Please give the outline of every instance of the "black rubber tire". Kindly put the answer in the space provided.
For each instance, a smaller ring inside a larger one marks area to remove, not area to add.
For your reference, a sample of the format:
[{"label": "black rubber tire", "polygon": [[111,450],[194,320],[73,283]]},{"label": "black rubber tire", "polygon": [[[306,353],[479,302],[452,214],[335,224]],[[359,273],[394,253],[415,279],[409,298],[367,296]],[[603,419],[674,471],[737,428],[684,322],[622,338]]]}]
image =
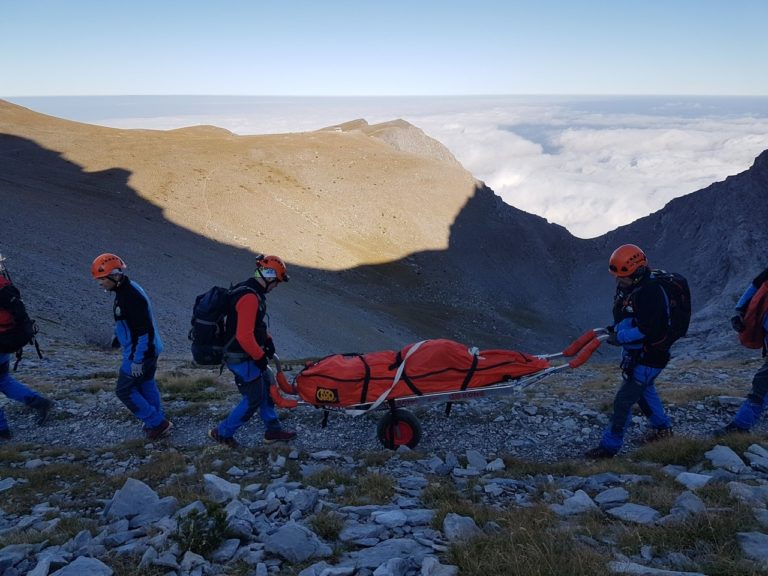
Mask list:
[{"label": "black rubber tire", "polygon": [[379,421],[377,427],[377,437],[383,446],[388,449],[396,449],[402,445],[406,445],[410,448],[415,448],[418,444],[422,435],[422,428],[418,419],[413,413],[408,410],[400,408],[393,411],[388,411]]}]

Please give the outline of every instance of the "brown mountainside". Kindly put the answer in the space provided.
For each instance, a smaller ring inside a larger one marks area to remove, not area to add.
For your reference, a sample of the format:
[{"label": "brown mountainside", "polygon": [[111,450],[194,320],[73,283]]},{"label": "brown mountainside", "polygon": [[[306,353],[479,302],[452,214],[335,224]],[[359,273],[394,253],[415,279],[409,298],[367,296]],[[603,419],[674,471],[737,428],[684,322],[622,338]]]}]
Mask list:
[{"label": "brown mountainside", "polygon": [[[254,252],[277,253],[287,260],[293,280],[270,295],[271,329],[283,354],[289,357],[392,348],[426,337],[448,337],[483,347],[514,348],[530,352],[552,351],[583,329],[607,322],[613,285],[605,271],[605,259],[616,244],[632,240],[644,246],[656,264],[691,275],[700,318],[717,319],[763,262],[756,261],[753,248],[765,244],[764,215],[751,204],[765,197],[765,153],[750,171],[670,203],[665,209],[595,240],[578,240],[561,227],[507,205],[461,167],[446,148],[401,119],[372,127],[362,119],[315,132],[262,136],[237,136],[213,126],[168,131],[118,130],[60,120],[0,101],[0,197],[2,204],[0,247],[47,337],[79,344],[105,338],[110,329],[110,297],[100,292],[89,276],[89,263],[98,252],[113,251],[127,259],[130,274],[149,291],[171,352],[184,356],[191,302],[210,285],[240,281],[252,270]],[[700,334],[722,340],[725,335],[701,324]]]}]

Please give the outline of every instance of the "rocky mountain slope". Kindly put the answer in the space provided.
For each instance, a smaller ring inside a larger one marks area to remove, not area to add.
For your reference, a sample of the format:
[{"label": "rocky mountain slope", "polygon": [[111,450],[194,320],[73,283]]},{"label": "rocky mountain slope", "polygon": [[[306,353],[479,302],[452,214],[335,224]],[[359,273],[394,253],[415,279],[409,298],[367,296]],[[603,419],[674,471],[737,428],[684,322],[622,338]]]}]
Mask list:
[{"label": "rocky mountain slope", "polygon": [[485,347],[505,347],[536,353],[556,349],[586,328],[606,323],[613,286],[604,262],[617,244],[635,241],[646,249],[653,264],[688,275],[694,290],[694,339],[679,346],[696,354],[726,353],[734,347],[724,318],[745,284],[762,265],[757,248],[765,243],[765,203],[768,157],[764,152],[750,170],[674,201],[660,211],[594,240],[578,240],[563,228],[504,204],[490,189],[467,173],[444,147],[402,120],[369,127],[362,119],[310,133],[241,137],[211,126],[165,131],[107,129],[49,117],[0,101],[0,194],[3,206],[3,234],[0,245],[47,337],[75,343],[103,342],[109,331],[109,296],[100,293],[88,275],[88,263],[98,253],[112,250],[127,259],[130,274],[150,291],[171,353],[185,354],[187,325],[193,297],[211,285],[240,281],[251,272],[254,252],[277,253],[288,261],[293,281],[275,291],[270,299],[273,332],[284,355],[301,356],[392,348],[427,337],[448,337]]},{"label": "rocky mountain slope", "polygon": [[[19,377],[57,402],[50,421],[40,428],[21,403],[4,402],[15,438],[0,445],[0,573],[66,576],[70,574],[253,574],[446,576],[460,574],[764,574],[768,561],[766,494],[768,451],[757,434],[714,440],[707,435],[732,415],[761,359],[713,360],[736,349],[724,319],[743,286],[762,267],[768,152],[761,155],[750,170],[670,203],[663,210],[594,240],[577,240],[564,229],[507,205],[460,167],[445,148],[402,120],[372,127],[360,120],[312,133],[242,138],[211,126],[167,132],[113,130],[57,120],[0,101],[0,248],[41,326],[46,359],[26,358]],[[632,241],[645,247],[654,265],[681,271],[692,281],[696,311],[692,333],[658,384],[675,424],[675,438],[640,448],[644,419],[635,417],[621,457],[595,464],[577,458],[600,438],[616,383],[617,369],[595,361],[504,397],[455,404],[449,418],[439,403],[416,410],[425,433],[415,452],[379,450],[374,415],[357,419],[335,414],[322,429],[320,412],[308,406],[281,412],[282,422],[300,433],[291,446],[262,446],[262,426],[255,418],[237,435],[244,448],[235,452],[209,441],[204,432],[226,415],[239,396],[229,377],[191,364],[185,337],[191,301],[211,284],[240,280],[251,271],[254,251],[276,252],[288,260],[292,280],[271,295],[272,329],[284,358],[379,349],[433,336],[535,352],[556,350],[581,330],[606,322],[613,286],[604,266],[614,245]],[[153,298],[169,346],[158,371],[164,405],[175,425],[169,438],[151,444],[114,394],[115,353],[102,349],[111,329],[111,296],[99,291],[87,272],[95,253],[118,251]]]}]

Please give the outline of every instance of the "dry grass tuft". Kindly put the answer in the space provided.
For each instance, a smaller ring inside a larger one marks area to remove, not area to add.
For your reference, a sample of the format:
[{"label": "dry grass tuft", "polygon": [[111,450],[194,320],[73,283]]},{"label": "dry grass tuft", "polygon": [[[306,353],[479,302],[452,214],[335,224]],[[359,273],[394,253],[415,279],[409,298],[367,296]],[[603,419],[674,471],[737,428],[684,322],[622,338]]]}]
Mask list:
[{"label": "dry grass tuft", "polygon": [[689,467],[705,460],[704,454],[714,446],[715,442],[710,439],[693,438],[674,436],[674,437],[642,446],[632,455],[634,460],[647,460],[664,465],[673,464]]},{"label": "dry grass tuft", "polygon": [[333,542],[337,540],[344,525],[344,520],[342,516],[330,510],[324,510],[310,517],[309,522],[311,527],[316,534],[327,541]]},{"label": "dry grass tuft", "polygon": [[449,561],[459,567],[460,574],[468,576],[592,576],[605,573],[607,558],[578,540],[575,533],[557,528],[551,512],[543,507],[513,509],[499,519],[504,531],[496,534],[484,534],[465,543],[452,545],[449,552]]},{"label": "dry grass tuft", "polygon": [[216,400],[224,398],[226,394],[220,390],[217,381],[211,377],[197,378],[177,373],[162,375],[158,377],[158,385],[165,401],[182,400],[188,402],[207,402],[211,400]]},{"label": "dry grass tuft", "polygon": [[764,574],[764,571],[756,571],[755,566],[743,559],[736,537],[737,532],[760,530],[751,510],[736,503],[732,508],[724,511],[699,515],[674,526],[639,526],[635,527],[623,526],[619,532],[619,545],[626,554],[638,554],[642,546],[652,546],[656,555],[662,555],[672,552],[685,551],[701,571],[709,575],[735,576]]}]

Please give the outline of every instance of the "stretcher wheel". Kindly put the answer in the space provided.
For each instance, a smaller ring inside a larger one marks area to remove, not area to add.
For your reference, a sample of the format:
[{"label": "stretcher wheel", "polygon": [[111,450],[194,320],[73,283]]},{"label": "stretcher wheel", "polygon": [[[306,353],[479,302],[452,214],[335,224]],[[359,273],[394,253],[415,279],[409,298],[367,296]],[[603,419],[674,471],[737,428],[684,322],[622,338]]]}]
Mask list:
[{"label": "stretcher wheel", "polygon": [[395,450],[402,444],[414,449],[421,439],[422,431],[421,424],[415,415],[411,412],[405,409],[396,409],[386,413],[379,421],[377,428],[377,437],[384,447]]}]

